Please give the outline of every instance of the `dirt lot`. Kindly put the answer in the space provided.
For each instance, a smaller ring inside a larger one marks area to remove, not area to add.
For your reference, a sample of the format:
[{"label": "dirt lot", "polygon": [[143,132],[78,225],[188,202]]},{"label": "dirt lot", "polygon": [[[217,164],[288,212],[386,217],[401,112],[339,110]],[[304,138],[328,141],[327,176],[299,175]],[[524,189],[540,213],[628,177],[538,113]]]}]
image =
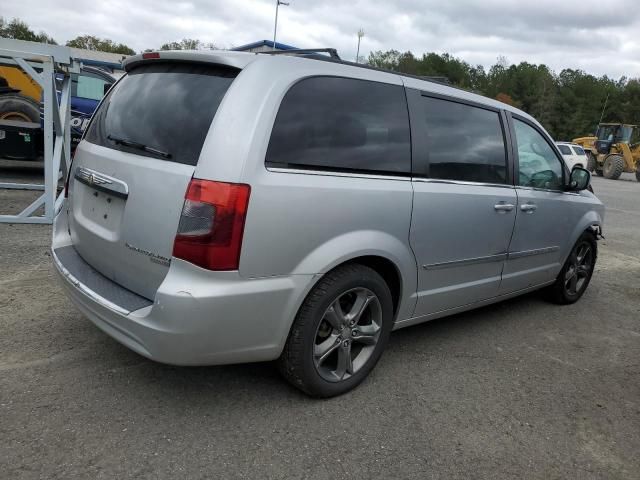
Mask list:
[{"label": "dirt lot", "polygon": [[[0,225],[0,478],[348,478],[442,478],[639,479],[640,471],[640,185],[626,174],[623,182],[594,178],[594,189],[607,206],[606,241],[601,241],[598,268],[584,298],[575,305],[561,308],[547,303],[537,293],[468,313],[395,332],[379,365],[360,389],[326,402],[309,399],[281,381],[271,364],[179,369],[148,361],[110,339],[75,310],[54,281],[48,250],[51,226]],[[0,208],[6,213],[20,209],[35,193],[0,191]],[[37,182],[37,170],[0,168],[0,178]]]}]

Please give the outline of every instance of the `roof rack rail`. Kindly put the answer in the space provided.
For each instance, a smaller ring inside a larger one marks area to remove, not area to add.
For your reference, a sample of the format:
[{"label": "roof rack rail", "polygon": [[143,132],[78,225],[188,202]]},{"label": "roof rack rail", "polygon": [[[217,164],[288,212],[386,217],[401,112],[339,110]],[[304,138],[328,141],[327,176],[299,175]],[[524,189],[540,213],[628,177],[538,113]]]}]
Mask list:
[{"label": "roof rack rail", "polygon": [[[323,61],[361,68],[389,73],[402,76],[444,85],[459,90],[465,90],[459,87],[452,85],[448,77],[444,76],[424,76],[409,74],[365,64],[345,60],[340,58],[335,48],[320,48],[316,49],[300,49],[278,50],[255,52],[261,54],[295,55],[298,54],[306,55],[305,58]],[[329,56],[321,55],[316,55],[316,53],[329,53]]]},{"label": "roof rack rail", "polygon": [[259,52],[257,53],[267,54],[296,55],[300,54],[304,55],[320,53],[328,53],[330,57],[337,60],[341,60],[335,48],[314,48],[310,49],[296,49],[280,50],[276,50]]}]

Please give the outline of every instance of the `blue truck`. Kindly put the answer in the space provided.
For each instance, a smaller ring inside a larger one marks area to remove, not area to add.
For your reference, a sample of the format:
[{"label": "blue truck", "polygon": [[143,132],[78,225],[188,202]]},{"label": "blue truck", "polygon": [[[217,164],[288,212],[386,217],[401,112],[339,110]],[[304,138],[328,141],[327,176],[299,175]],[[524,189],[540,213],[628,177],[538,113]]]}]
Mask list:
[{"label": "blue truck", "polygon": [[[20,88],[26,84],[26,80],[19,78],[11,83],[0,76],[0,157],[21,160],[38,160],[42,153],[43,125],[44,115],[42,97],[40,92],[40,104],[34,100],[32,89]],[[75,151],[75,146],[79,143],[81,136],[98,104],[104,95],[117,79],[103,69],[83,65],[80,72],[71,75],[71,151]],[[55,78],[58,85],[58,102],[60,99],[60,90],[63,77],[61,73]]]},{"label": "blue truck", "polygon": [[[71,151],[73,152],[89,122],[90,119],[100,101],[116,80],[112,75],[98,68],[86,66],[82,68],[80,74],[71,74],[71,98],[70,102],[71,112],[71,118],[70,122],[71,132]],[[56,81],[58,93],[58,102],[60,99],[61,84],[63,79],[62,75],[56,75]],[[43,103],[41,102],[40,114],[41,126],[44,120]]]}]

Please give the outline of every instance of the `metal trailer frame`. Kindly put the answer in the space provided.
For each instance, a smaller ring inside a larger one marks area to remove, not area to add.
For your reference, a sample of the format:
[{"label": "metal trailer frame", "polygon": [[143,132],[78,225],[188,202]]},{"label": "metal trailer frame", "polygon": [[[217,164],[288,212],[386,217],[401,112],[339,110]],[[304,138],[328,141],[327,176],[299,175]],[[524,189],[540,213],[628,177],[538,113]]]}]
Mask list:
[{"label": "metal trailer frame", "polygon": [[[51,224],[64,199],[64,192],[57,194],[60,166],[63,165],[63,172],[68,172],[70,165],[70,123],[71,73],[79,73],[80,62],[71,57],[71,51],[68,47],[16,40],[0,39],[0,64],[18,66],[41,86],[43,92],[44,114],[44,184],[28,184],[0,182],[0,189],[40,190],[44,193],[17,215],[0,214],[0,223],[28,223]],[[56,72],[64,72],[60,102],[58,103],[55,78]],[[33,216],[34,212],[44,206],[44,215]]]}]

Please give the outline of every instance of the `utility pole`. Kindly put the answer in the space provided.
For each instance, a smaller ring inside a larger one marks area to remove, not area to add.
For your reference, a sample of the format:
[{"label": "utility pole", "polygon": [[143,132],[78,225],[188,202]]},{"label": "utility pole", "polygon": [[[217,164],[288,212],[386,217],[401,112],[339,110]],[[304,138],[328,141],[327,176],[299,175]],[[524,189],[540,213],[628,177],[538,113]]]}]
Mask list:
[{"label": "utility pole", "polygon": [[364,35],[364,32],[362,28],[361,27],[357,33],[358,40],[357,47],[356,59],[356,63],[359,63],[359,54],[361,39]]},{"label": "utility pole", "polygon": [[289,3],[281,0],[276,0],[276,8],[275,17],[274,32],[272,50],[276,50],[276,40],[277,28],[278,14],[278,10],[280,5],[289,6]]}]

